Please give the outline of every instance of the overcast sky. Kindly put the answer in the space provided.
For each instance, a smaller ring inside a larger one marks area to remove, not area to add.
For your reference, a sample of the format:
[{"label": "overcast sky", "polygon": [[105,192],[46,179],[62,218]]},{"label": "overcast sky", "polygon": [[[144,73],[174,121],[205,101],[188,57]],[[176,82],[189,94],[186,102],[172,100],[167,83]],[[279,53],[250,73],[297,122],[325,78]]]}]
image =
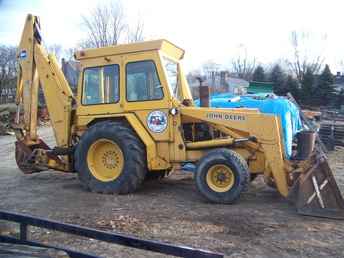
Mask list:
[{"label": "overcast sky", "polygon": [[[310,33],[311,37],[308,48],[311,53],[319,51],[323,52],[327,62],[332,66],[332,72],[343,70],[343,66],[339,65],[341,60],[344,60],[344,43],[343,22],[344,0],[313,1],[309,0],[236,0],[203,0],[188,0],[127,0],[122,1],[129,22],[140,16],[144,22],[146,39],[166,38],[186,50],[185,65],[188,70],[195,69],[207,60],[213,60],[228,67],[231,59],[243,48],[239,46],[245,45],[250,56],[255,56],[259,62],[266,64],[272,63],[276,60],[287,58],[292,52],[290,41],[290,33],[294,30]],[[57,1],[29,0],[0,0],[0,44],[18,44],[26,14],[30,13],[40,16],[44,40],[48,44],[60,44],[66,48],[75,46],[83,36],[80,16],[87,13],[99,3],[106,3],[110,0],[61,0]],[[326,33],[326,40],[322,39]]]}]

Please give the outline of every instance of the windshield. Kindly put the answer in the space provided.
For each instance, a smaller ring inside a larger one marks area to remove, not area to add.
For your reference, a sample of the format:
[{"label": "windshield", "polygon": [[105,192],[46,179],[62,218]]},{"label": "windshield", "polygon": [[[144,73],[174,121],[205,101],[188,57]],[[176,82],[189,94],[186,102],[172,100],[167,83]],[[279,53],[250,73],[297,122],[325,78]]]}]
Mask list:
[{"label": "windshield", "polygon": [[169,59],[165,57],[163,57],[163,61],[167,74],[167,78],[171,93],[176,98],[178,98],[178,63]]}]

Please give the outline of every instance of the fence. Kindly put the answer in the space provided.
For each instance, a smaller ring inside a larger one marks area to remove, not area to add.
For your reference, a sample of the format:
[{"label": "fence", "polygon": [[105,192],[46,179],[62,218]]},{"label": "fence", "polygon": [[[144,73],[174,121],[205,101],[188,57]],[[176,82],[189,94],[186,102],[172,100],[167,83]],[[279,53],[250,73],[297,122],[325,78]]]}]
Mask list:
[{"label": "fence", "polygon": [[74,225],[68,224],[46,219],[39,218],[31,216],[8,212],[0,211],[0,220],[4,220],[19,223],[20,227],[20,231],[19,238],[8,236],[0,235],[0,242],[18,244],[22,244],[41,247],[52,248],[65,251],[71,258],[97,258],[98,256],[77,251],[67,248],[48,245],[28,240],[28,227],[33,226],[75,235],[94,239],[114,244],[123,245],[129,247],[180,257],[197,257],[201,258],[205,257],[214,258],[220,258],[225,257],[221,254],[204,250],[192,248],[185,246],[169,244],[156,241],[146,240],[131,236],[117,233],[112,233]]}]

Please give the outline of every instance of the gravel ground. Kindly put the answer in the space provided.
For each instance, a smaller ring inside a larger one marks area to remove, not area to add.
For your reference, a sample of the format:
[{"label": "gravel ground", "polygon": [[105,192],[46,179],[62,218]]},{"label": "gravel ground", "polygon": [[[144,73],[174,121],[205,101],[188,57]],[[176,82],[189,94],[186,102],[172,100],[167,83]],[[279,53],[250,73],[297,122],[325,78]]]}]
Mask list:
[{"label": "gravel ground", "polygon": [[[14,159],[14,136],[1,136],[0,141],[0,152],[2,156],[0,162],[0,209],[19,212],[104,230],[126,233],[143,238],[190,246],[224,253],[228,257],[344,257],[344,222],[297,215],[294,208],[273,189],[264,185],[262,178],[258,178],[252,183],[249,191],[245,193],[236,205],[216,205],[205,202],[197,193],[191,175],[181,172],[159,181],[146,182],[137,193],[129,195],[103,195],[87,192],[82,189],[75,174],[67,174],[51,171],[30,175],[23,175],[16,166]],[[106,257],[166,257],[166,256],[99,242],[95,240],[71,237],[61,233],[31,228],[31,238],[50,243],[69,246],[77,249],[94,253]],[[344,149],[339,149],[329,154],[329,158],[340,188],[344,191]],[[52,143],[52,135],[49,128],[41,128],[39,133]]]}]

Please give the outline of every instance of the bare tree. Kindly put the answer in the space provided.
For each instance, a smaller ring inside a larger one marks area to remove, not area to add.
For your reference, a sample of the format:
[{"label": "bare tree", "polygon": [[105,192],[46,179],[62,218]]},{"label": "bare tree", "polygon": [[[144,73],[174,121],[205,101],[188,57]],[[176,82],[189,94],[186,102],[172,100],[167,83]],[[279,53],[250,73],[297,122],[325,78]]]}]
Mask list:
[{"label": "bare tree", "polygon": [[237,56],[237,57],[232,59],[232,68],[234,75],[238,77],[246,80],[250,80],[255,69],[256,65],[256,61],[255,57],[251,58],[249,58],[248,54],[247,49],[244,45],[240,45],[239,48],[239,52]]},{"label": "bare tree", "polygon": [[211,82],[211,86],[215,87],[216,82],[215,84],[217,74],[219,71],[220,67],[221,66],[212,60],[208,60],[202,65],[202,69],[205,76],[205,80],[206,78],[210,84]]},{"label": "bare tree", "polygon": [[218,71],[220,67],[221,66],[212,60],[210,60],[206,61],[202,66],[202,69],[204,74],[207,78],[211,77],[212,74],[218,72]]},{"label": "bare tree", "polygon": [[5,102],[9,97],[13,97],[14,91],[15,93],[16,79],[16,47],[12,46],[10,46],[0,45],[0,100],[3,101],[5,97]]},{"label": "bare tree", "polygon": [[326,39],[326,35],[321,35],[320,40],[322,42],[316,42],[316,38],[312,37],[311,33],[292,31],[291,34],[291,43],[293,50],[293,56],[291,60],[288,60],[289,67],[296,76],[297,80],[301,83],[307,71],[313,74],[315,74],[319,72],[324,62],[323,51],[323,43]]},{"label": "bare tree", "polygon": [[139,19],[134,27],[132,29],[130,25],[128,26],[127,27],[127,38],[128,38],[127,42],[129,43],[140,42],[144,40],[143,31],[144,33],[144,24],[142,19]]},{"label": "bare tree", "polygon": [[72,48],[70,48],[64,49],[64,56],[65,60],[69,61],[74,60],[74,55],[76,51],[77,53],[78,49],[79,48],[74,47]]},{"label": "bare tree", "polygon": [[123,9],[121,2],[117,1],[108,5],[99,5],[91,11],[90,15],[86,16],[82,16],[82,23],[86,29],[88,35],[87,39],[81,42],[81,47],[86,48],[95,48],[107,46],[112,45],[117,45],[122,37],[126,27],[124,16]]},{"label": "bare tree", "polygon": [[62,56],[63,52],[63,49],[61,45],[57,44],[52,44],[47,47],[49,53],[54,54],[56,56],[57,60],[60,60]]}]

